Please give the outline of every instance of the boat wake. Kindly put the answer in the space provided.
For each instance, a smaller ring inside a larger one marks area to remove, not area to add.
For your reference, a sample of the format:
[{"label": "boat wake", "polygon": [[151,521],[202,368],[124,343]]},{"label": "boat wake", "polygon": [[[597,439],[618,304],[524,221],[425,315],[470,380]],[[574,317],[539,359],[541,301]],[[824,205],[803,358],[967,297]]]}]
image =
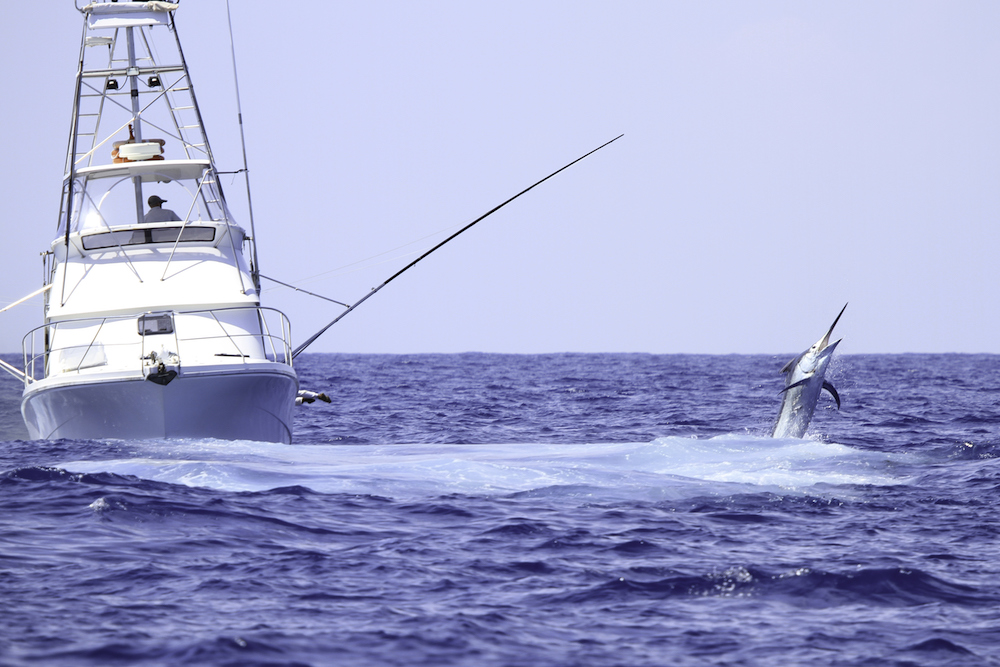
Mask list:
[{"label": "boat wake", "polygon": [[807,439],[777,439],[732,434],[706,439],[663,437],[648,443],[566,444],[399,445],[361,446],[286,445],[244,441],[170,440],[128,443],[120,450],[124,457],[107,460],[76,460],[58,464],[66,471],[88,473],[104,472],[161,482],[229,491],[263,491],[299,485],[319,493],[368,494],[396,498],[412,498],[456,494],[495,496],[533,494],[600,499],[622,498],[651,500],[761,492],[819,495],[844,494],[847,487],[906,484],[900,465],[910,461],[907,455],[873,452]]}]

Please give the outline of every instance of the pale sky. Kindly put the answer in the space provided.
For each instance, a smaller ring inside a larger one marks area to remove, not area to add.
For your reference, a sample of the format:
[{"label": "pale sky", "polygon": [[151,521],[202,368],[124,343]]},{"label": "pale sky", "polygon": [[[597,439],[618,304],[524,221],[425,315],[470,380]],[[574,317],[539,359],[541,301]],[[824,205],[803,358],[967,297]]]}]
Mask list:
[{"label": "pale sky", "polygon": [[[619,134],[626,136],[503,209],[413,268],[326,333],[309,352],[508,352],[795,353],[816,342],[845,302],[851,302],[838,327],[841,353],[1000,352],[1000,265],[995,258],[1000,241],[1000,2],[498,2],[231,2],[262,273],[352,303],[432,244],[557,168]],[[41,253],[55,233],[82,19],[69,1],[11,4],[0,39],[5,260],[0,269],[0,306],[41,287]],[[224,0],[182,0],[176,21],[220,171],[242,167]],[[263,302],[290,315],[296,344],[337,315],[338,307],[278,288],[264,291]],[[0,351],[19,352],[23,333],[42,322],[38,299],[0,315]],[[242,181],[225,183],[233,210],[247,226]]]}]

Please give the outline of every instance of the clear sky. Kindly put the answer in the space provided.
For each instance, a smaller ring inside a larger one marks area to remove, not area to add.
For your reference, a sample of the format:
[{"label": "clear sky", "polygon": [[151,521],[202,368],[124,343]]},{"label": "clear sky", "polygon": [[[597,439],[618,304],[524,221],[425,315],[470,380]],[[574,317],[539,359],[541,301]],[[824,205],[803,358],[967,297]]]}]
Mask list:
[{"label": "clear sky", "polygon": [[[839,352],[1000,352],[1000,261],[1000,2],[517,2],[358,3],[303,0],[285,4],[232,0],[232,12],[262,273],[352,303],[434,242],[550,172],[622,132],[624,138],[529,193],[432,255],[352,313],[309,349],[318,352],[511,352],[794,353],[818,340],[846,301]],[[9,303],[41,286],[41,253],[54,236],[82,19],[69,0],[6,7],[1,50],[4,260],[0,266],[0,304]],[[242,167],[224,0],[182,0],[176,19],[220,170]],[[263,301],[288,313],[298,343],[339,313],[338,307],[281,289],[267,289]],[[0,315],[0,351],[19,352],[22,334],[42,321],[40,299]],[[227,185],[233,210],[246,211],[238,181]]]}]

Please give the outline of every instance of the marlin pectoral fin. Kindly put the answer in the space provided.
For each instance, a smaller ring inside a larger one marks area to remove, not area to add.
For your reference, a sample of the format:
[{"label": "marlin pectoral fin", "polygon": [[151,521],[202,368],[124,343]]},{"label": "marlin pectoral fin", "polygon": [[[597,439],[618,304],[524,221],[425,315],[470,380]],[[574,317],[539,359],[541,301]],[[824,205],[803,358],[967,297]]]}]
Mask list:
[{"label": "marlin pectoral fin", "polygon": [[783,388],[779,393],[780,394],[785,392],[796,387],[803,385],[809,382],[810,378],[807,378],[791,384]]},{"label": "marlin pectoral fin", "polygon": [[841,407],[841,401],[839,396],[834,386],[829,382],[824,380],[822,388],[827,390],[831,394],[835,400],[839,410]]}]

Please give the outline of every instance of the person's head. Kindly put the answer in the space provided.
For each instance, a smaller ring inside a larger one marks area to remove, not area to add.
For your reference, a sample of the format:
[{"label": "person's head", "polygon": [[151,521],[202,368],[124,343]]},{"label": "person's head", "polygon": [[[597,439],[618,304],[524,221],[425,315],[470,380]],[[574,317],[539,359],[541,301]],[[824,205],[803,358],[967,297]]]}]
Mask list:
[{"label": "person's head", "polygon": [[157,195],[153,195],[148,198],[148,204],[151,208],[155,207],[159,207],[167,201],[162,199]]}]

